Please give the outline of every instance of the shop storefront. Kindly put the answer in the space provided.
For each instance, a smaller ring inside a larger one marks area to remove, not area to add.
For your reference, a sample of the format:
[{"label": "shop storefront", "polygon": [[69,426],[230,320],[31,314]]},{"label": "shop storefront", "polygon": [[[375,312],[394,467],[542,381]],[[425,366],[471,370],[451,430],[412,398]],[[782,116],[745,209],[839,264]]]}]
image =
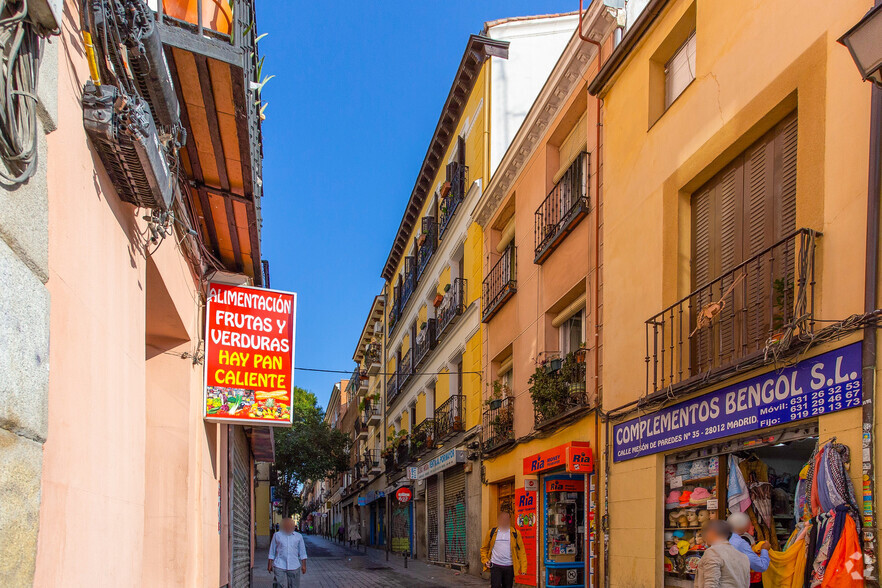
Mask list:
[{"label": "shop storefront", "polygon": [[364,497],[359,499],[360,505],[367,509],[367,513],[366,517],[368,526],[367,531],[364,537],[372,546],[381,546],[385,545],[385,493],[381,490],[370,490],[366,492]]},{"label": "shop storefront", "polygon": [[425,482],[425,511],[426,554],[419,556],[430,562],[464,565],[468,564],[466,498],[466,476],[464,468],[467,452],[461,448],[456,448],[447,451],[419,465],[408,468],[407,477],[414,483]]},{"label": "shop storefront", "polygon": [[391,551],[399,553],[412,555],[414,515],[413,511],[412,490],[408,487],[401,487],[391,495]]},{"label": "shop storefront", "polygon": [[[524,475],[539,477],[525,480],[525,489],[518,491],[515,509],[516,522],[523,535],[528,553],[536,553],[536,565],[531,567],[526,575],[517,577],[519,583],[536,586],[563,586],[587,588],[596,586],[596,568],[595,545],[597,529],[595,513],[596,501],[592,450],[588,442],[570,442],[525,458],[523,462]],[[534,517],[528,510],[534,503],[536,509]]]},{"label": "shop storefront", "polygon": [[[662,512],[657,515],[663,523],[663,552],[657,556],[665,587],[692,587],[696,570],[707,547],[701,533],[702,524],[711,519],[726,519],[733,512],[744,512],[751,521],[752,532],[747,541],[767,541],[774,551],[787,553],[806,552],[820,575],[829,564],[814,561],[814,551],[805,545],[824,537],[827,526],[836,523],[841,532],[845,519],[853,520],[852,536],[860,532],[860,511],[851,476],[860,469],[848,460],[860,455],[859,447],[836,442],[836,429],[854,430],[860,426],[860,412],[852,409],[862,405],[860,346],[859,342],[803,361],[796,365],[757,376],[613,426],[614,461],[619,463],[654,454],[664,454]],[[780,570],[773,557],[772,573],[793,574],[793,570]],[[850,536],[845,532],[834,541],[848,541]],[[831,544],[824,553],[832,554],[835,546]],[[853,422],[843,425],[853,415]]]}]

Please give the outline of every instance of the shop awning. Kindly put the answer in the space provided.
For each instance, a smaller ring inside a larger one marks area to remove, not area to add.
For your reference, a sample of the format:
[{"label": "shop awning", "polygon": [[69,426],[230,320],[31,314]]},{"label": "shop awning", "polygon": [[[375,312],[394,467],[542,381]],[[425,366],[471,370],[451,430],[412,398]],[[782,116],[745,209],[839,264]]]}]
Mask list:
[{"label": "shop awning", "polygon": [[563,467],[567,472],[588,473],[593,472],[593,454],[589,442],[583,442],[573,441],[524,458],[523,464],[525,476]]}]

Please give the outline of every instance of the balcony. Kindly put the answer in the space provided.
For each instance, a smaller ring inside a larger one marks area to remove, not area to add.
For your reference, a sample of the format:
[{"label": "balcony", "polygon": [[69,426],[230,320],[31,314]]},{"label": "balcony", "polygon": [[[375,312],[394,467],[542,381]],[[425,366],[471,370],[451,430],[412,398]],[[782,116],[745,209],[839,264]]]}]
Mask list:
[{"label": "balcony", "polygon": [[514,442],[513,420],[514,416],[514,397],[506,397],[500,399],[492,400],[483,414],[483,453],[488,453]]},{"label": "balcony", "polygon": [[398,372],[391,374],[387,380],[386,391],[386,407],[390,406],[399,393],[399,375]]},{"label": "balcony", "polygon": [[402,469],[412,462],[413,460],[408,443],[405,439],[398,446],[395,451],[395,462],[398,469]]},{"label": "balcony", "polygon": [[368,432],[366,423],[361,419],[356,418],[354,423],[354,427],[355,437],[356,441],[367,441]]},{"label": "balcony", "polygon": [[433,255],[437,248],[438,240],[438,225],[436,221],[433,217],[423,217],[422,222],[421,232],[417,240],[416,281],[419,282]]},{"label": "balcony", "polygon": [[417,368],[428,355],[435,346],[436,341],[435,334],[435,330],[436,320],[431,318],[427,319],[425,328],[416,335],[414,349],[414,368]]},{"label": "balcony", "polygon": [[464,420],[465,414],[465,395],[452,395],[449,399],[440,405],[435,411],[435,432],[436,436],[435,443],[441,442],[456,434],[465,430]]},{"label": "balcony", "polygon": [[385,473],[389,476],[393,475],[399,471],[399,469],[396,460],[396,456],[394,452],[389,452],[384,455],[383,458]]},{"label": "balcony", "polygon": [[435,420],[431,418],[427,418],[414,427],[411,437],[411,452],[416,458],[422,455],[435,447]]},{"label": "balcony", "polygon": [[373,404],[373,403],[366,406],[362,416],[364,423],[368,426],[379,426],[382,420],[381,407],[377,404]]},{"label": "balcony", "polygon": [[444,190],[449,190],[442,198],[440,204],[439,239],[443,238],[443,236],[449,224],[465,197],[468,180],[468,167],[458,162],[451,162],[447,167],[447,179]]},{"label": "balcony", "polygon": [[511,243],[505,250],[483,281],[483,311],[482,322],[488,322],[514,294],[517,290],[516,273],[516,247]]},{"label": "balcony", "polygon": [[535,250],[534,263],[539,264],[543,263],[575,227],[588,213],[588,182],[589,170],[588,153],[582,152],[570,166],[535,212]]},{"label": "balcony", "polygon": [[467,285],[467,281],[462,278],[457,278],[452,281],[451,288],[444,294],[443,299],[438,308],[437,314],[436,325],[437,341],[440,341],[457,318],[462,315],[465,309],[465,296]]},{"label": "balcony", "polygon": [[814,267],[817,232],[809,229],[800,229],[699,288],[646,321],[646,394],[693,386],[697,383],[721,379],[750,365],[759,365],[787,350],[791,342],[814,331]]},{"label": "balcony", "polygon": [[369,449],[364,452],[365,462],[367,464],[369,472],[372,474],[378,474],[381,472],[380,449]]},{"label": "balcony", "polygon": [[537,431],[550,427],[573,414],[590,406],[586,388],[586,372],[585,367],[586,349],[579,349],[562,358],[553,356],[538,367],[530,379],[530,393],[534,409],[534,425]]},{"label": "balcony", "polygon": [[380,373],[381,367],[381,352],[380,345],[376,343],[371,343],[367,345],[364,356],[364,362],[369,376],[374,376]]},{"label": "balcony", "polygon": [[348,387],[353,395],[356,394],[367,391],[369,380],[366,372],[361,370],[360,366],[357,366],[350,377]]},{"label": "balcony", "polygon": [[370,463],[366,461],[361,461],[356,464],[357,479],[359,483],[367,483],[369,480],[369,473],[372,467]]},{"label": "balcony", "polygon": [[[254,0],[232,0],[228,2],[184,2],[180,0],[158,0],[157,18],[160,35],[165,51],[167,66],[180,108],[180,120],[188,138],[181,152],[180,170],[186,195],[191,205],[208,252],[222,263],[225,269],[250,275],[258,286],[264,283],[260,246],[262,179],[262,145],[260,83],[260,58],[256,41],[257,33]],[[195,4],[202,11],[189,10]]]},{"label": "balcony", "polygon": [[413,372],[412,359],[412,350],[408,349],[401,357],[400,364],[398,371],[399,375],[399,389],[403,390],[411,378]]}]

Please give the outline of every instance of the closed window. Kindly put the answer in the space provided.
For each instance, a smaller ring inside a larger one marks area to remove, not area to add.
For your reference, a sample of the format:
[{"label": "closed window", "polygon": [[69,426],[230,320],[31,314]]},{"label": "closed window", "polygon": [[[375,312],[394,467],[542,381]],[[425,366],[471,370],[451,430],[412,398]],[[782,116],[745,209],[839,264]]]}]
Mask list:
[{"label": "closed window", "polygon": [[694,31],[665,65],[665,101],[664,106],[666,110],[695,78],[696,64],[696,36]]},{"label": "closed window", "polygon": [[576,351],[581,347],[584,340],[584,309],[582,309],[564,322],[560,327],[561,343],[561,350],[562,354],[567,354]]},{"label": "closed window", "polygon": [[[787,239],[796,229],[797,116],[794,112],[750,147],[694,194],[692,200],[692,279],[695,296],[691,341],[694,373],[731,362],[763,347],[774,329],[790,321],[796,250]],[[697,311],[721,300],[725,303],[708,326],[697,322]]]}]

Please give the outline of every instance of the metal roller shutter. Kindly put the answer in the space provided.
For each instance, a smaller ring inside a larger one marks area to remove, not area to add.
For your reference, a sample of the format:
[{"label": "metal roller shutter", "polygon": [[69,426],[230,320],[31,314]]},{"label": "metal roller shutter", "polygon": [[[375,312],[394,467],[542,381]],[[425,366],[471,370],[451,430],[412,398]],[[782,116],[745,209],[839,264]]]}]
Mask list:
[{"label": "metal roller shutter", "polygon": [[445,562],[467,564],[466,535],[465,473],[461,464],[444,472],[444,517],[445,549]]},{"label": "metal roller shutter", "polygon": [[438,480],[437,476],[431,476],[427,482],[427,512],[428,560],[436,562],[441,561],[440,556],[439,525],[439,495]]},{"label": "metal roller shutter", "polygon": [[249,452],[244,433],[240,427],[233,426],[230,430],[231,434],[232,467],[231,472],[231,519],[232,553],[231,564],[232,588],[246,588],[250,586],[251,549],[250,544],[250,517]]}]

